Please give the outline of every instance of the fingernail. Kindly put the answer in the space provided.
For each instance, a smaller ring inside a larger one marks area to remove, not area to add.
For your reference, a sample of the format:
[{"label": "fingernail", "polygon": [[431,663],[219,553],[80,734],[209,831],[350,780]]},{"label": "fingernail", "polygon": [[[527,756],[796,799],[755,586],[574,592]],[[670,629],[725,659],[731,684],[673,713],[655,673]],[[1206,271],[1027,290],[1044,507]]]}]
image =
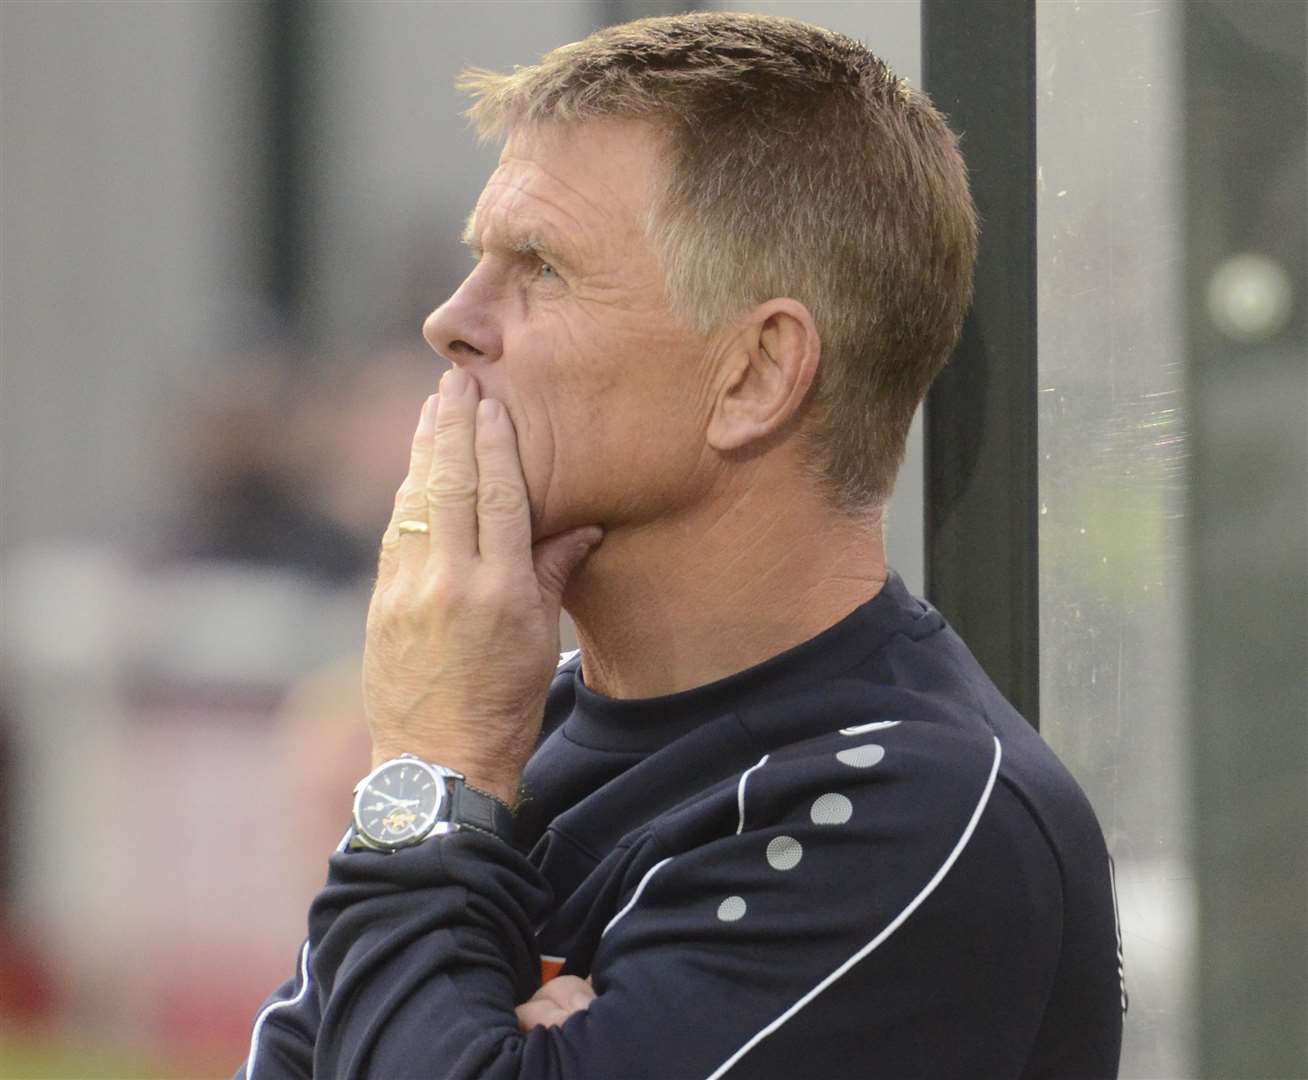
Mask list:
[{"label": "fingernail", "polygon": [[426,399],[420,415],[419,432],[426,435],[433,434],[435,426],[435,417],[438,404],[439,394],[433,394]]},{"label": "fingernail", "polygon": [[480,401],[478,405],[478,412],[479,418],[490,421],[498,420],[502,416],[503,412],[502,407],[498,401],[494,399],[486,398]]},{"label": "fingernail", "polygon": [[469,385],[469,378],[460,368],[450,368],[441,378],[441,389],[451,395],[458,395],[464,393]]}]

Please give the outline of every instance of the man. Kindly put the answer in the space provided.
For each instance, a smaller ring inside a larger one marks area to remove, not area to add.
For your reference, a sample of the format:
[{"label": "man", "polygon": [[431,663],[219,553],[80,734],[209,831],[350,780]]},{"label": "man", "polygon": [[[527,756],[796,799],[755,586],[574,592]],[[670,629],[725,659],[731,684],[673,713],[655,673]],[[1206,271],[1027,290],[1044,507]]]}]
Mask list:
[{"label": "man", "polygon": [[[970,296],[977,223],[955,139],[931,105],[853,40],[791,20],[721,12],[641,20],[598,32],[508,76],[465,72],[481,133],[508,139],[467,227],[477,265],[423,331],[452,368],[424,407],[382,551],[363,666],[375,770],[357,788],[354,823],[312,908],[296,974],[263,1005],[242,1076],[679,1079],[697,1077],[1103,1077],[1116,1075],[1124,1000],[1109,857],[1090,805],[1040,737],[1002,698],[946,623],[885,567],[880,523],[914,409],[955,343]],[[581,650],[557,659],[559,605],[573,616]]]}]

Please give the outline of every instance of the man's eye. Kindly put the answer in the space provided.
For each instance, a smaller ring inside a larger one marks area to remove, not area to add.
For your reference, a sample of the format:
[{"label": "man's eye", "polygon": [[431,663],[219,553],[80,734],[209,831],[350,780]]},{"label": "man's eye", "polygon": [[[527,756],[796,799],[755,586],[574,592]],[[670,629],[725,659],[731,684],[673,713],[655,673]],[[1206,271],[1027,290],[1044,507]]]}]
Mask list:
[{"label": "man's eye", "polygon": [[558,273],[552,265],[543,261],[539,261],[539,269],[542,274],[548,270],[552,276],[556,278],[558,277]]}]

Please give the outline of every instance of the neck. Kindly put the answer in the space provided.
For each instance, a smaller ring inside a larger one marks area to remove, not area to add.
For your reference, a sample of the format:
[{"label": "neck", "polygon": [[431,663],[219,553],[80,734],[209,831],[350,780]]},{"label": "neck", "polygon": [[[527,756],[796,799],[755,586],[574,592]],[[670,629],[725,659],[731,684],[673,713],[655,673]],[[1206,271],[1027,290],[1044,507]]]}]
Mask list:
[{"label": "neck", "polygon": [[594,692],[621,700],[661,696],[701,686],[758,664],[828,629],[880,591],[886,576],[881,517],[856,522],[833,511],[799,478],[784,486],[753,485],[746,491],[672,519],[612,529],[569,582],[563,603],[574,623],[581,652],[584,682]]}]

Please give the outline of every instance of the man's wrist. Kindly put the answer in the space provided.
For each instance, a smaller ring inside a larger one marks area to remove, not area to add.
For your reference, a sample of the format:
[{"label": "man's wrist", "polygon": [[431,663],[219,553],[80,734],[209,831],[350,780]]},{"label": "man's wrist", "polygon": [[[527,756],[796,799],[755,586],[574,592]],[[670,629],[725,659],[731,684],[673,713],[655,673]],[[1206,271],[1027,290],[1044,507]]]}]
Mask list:
[{"label": "man's wrist", "polygon": [[516,807],[519,783],[517,779],[510,782],[499,780],[487,780],[465,773],[465,785],[482,793],[489,795],[506,805],[512,812]]},{"label": "man's wrist", "polygon": [[441,751],[429,752],[421,748],[391,748],[374,744],[372,755],[372,768],[409,752],[423,761],[444,766],[462,774],[466,785],[500,800],[512,810],[516,806],[522,769],[492,769],[465,754]]}]

